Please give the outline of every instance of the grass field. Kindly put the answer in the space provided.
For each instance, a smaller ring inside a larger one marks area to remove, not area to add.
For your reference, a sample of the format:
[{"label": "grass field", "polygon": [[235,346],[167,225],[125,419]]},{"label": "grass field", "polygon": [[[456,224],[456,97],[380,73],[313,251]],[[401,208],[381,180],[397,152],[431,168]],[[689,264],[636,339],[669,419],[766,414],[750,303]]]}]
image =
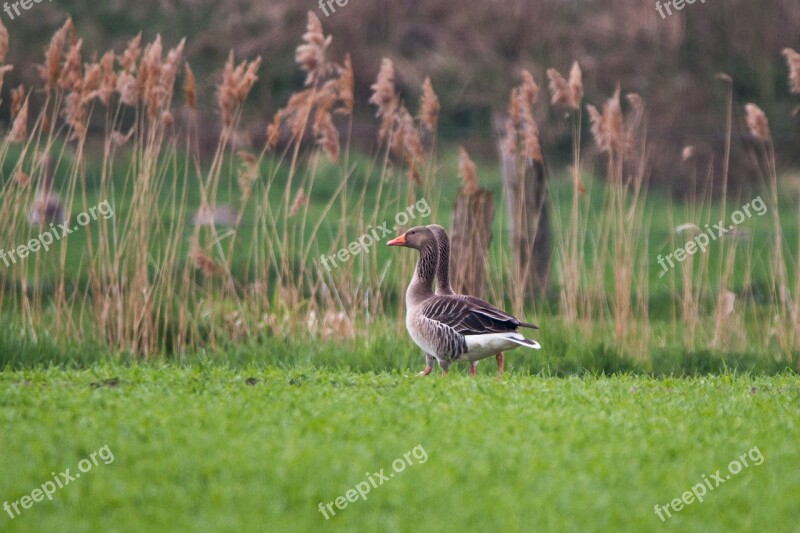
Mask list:
[{"label": "grass field", "polygon": [[[509,375],[501,383],[486,375],[471,380],[462,373],[417,380],[410,368],[383,374],[248,364],[232,367],[211,362],[184,366],[100,362],[83,369],[42,369],[0,372],[0,417],[6,430],[0,457],[0,499],[13,503],[69,467],[74,476],[80,461],[105,445],[114,454],[111,463],[101,462],[78,478],[12,520],[5,512],[0,519],[2,531],[323,531],[653,531],[662,528],[686,531],[793,531],[800,520],[800,456],[798,452],[800,381],[794,374],[763,377],[732,375],[686,379],[625,376],[556,378],[539,375]],[[762,458],[706,494],[663,523],[654,512],[720,470],[724,478],[729,464],[756,447]],[[317,504],[332,502],[367,479],[369,473],[378,486],[326,521]],[[404,470],[380,484],[378,472],[390,475],[394,461],[416,448]]]}]

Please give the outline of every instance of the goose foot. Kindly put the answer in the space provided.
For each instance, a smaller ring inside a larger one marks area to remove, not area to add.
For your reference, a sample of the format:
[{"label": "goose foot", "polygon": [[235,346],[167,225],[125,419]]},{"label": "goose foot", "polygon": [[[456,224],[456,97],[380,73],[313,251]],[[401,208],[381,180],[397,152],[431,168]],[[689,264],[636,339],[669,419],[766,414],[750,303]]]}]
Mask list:
[{"label": "goose foot", "polygon": [[476,373],[476,371],[477,363],[470,363],[469,374],[471,377],[475,377]]},{"label": "goose foot", "polygon": [[424,370],[418,373],[417,376],[422,377],[428,376],[432,371],[432,366],[428,365],[427,365]]},{"label": "goose foot", "polygon": [[496,355],[496,358],[498,366],[498,379],[501,379],[503,375],[504,371],[504,356],[503,352],[501,352]]}]

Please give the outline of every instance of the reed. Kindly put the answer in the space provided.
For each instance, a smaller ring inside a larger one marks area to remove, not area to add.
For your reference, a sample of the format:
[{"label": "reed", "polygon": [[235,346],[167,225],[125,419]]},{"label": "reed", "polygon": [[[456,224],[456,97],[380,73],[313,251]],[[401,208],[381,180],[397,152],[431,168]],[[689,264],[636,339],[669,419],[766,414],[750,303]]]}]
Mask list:
[{"label": "reed", "polygon": [[[436,214],[454,199],[442,194],[445,162],[438,154],[437,132],[441,106],[430,77],[423,82],[415,115],[397,89],[398,72],[390,58],[383,59],[368,102],[376,111],[376,149],[366,161],[351,150],[352,117],[355,107],[353,63],[348,55],[336,61],[328,57],[331,37],[311,12],[294,58],[306,80],[264,127],[265,144],[253,147],[241,132],[248,97],[259,78],[263,60],[228,57],[215,88],[215,112],[219,117],[217,145],[208,156],[200,149],[198,82],[185,56],[183,39],[170,48],[159,36],[146,44],[139,33],[122,50],[88,55],[70,19],[55,32],[39,68],[40,86],[12,89],[10,126],[0,145],[0,164],[12,169],[0,188],[0,224],[10,239],[4,247],[28,241],[65,214],[74,215],[105,199],[113,204],[115,217],[95,221],[46,252],[10,265],[0,275],[0,307],[14,316],[25,336],[98,340],[113,350],[148,357],[163,353],[181,356],[211,347],[298,335],[340,340],[369,333],[376,322],[402,312],[404,283],[413,268],[410,256],[383,258],[377,248],[352,255],[345,268],[324,269],[316,258],[332,255],[423,196]],[[657,284],[668,288],[674,304],[665,328],[651,319],[655,256],[664,245],[676,249],[719,214],[729,216],[728,181],[735,108],[730,77],[726,81],[726,143],[719,204],[712,185],[713,163],[703,167],[693,147],[684,149],[684,163],[693,167],[687,204],[668,206],[669,243],[649,242],[654,222],[649,207],[649,150],[646,109],[642,97],[617,90],[600,108],[585,104],[582,70],[576,61],[567,77],[548,69],[550,102],[569,122],[572,150],[564,203],[550,196],[557,276],[551,286],[560,310],[553,322],[611,342],[634,358],[666,344],[698,349],[741,349],[744,344],[791,359],[800,347],[800,267],[783,232],[781,185],[766,113],[752,103],[744,111],[771,216],[769,254],[733,238],[716,242],[716,269],[709,253],[691,256]],[[545,169],[545,153],[537,115],[539,88],[530,72],[522,71],[520,83],[511,90],[503,149],[522,175],[537,165]],[[517,240],[497,238],[490,258],[489,293],[499,303],[505,299],[516,311],[547,311],[547,302],[533,301],[526,290],[531,272],[510,253]],[[754,270],[765,264],[769,270],[769,302],[758,301],[750,288]],[[462,147],[457,167],[468,193],[477,187],[476,166]],[[786,49],[789,87],[799,94],[800,54]],[[12,66],[3,64],[9,36],[0,25],[0,79]],[[588,114],[593,149],[585,142],[583,110]],[[509,220],[517,229],[529,227],[530,220]],[[513,212],[525,214],[527,205],[508,205]]]}]

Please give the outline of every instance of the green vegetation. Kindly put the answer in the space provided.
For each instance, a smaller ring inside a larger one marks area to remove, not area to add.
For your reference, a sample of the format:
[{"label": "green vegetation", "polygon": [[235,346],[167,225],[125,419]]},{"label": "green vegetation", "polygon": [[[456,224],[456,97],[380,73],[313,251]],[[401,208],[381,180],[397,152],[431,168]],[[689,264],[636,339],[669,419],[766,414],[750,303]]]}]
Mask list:
[{"label": "green vegetation", "polygon": [[[499,384],[493,377],[435,376],[418,380],[408,366],[379,374],[321,370],[302,364],[283,369],[265,363],[234,366],[201,360],[187,366],[99,363],[80,370],[40,369],[0,373],[0,416],[13,439],[5,439],[0,457],[0,500],[17,500],[68,467],[75,474],[79,460],[108,444],[115,461],[98,466],[12,520],[4,512],[0,519],[4,531],[90,530],[239,531],[317,531],[323,528],[345,531],[644,531],[663,527],[653,508],[675,499],[756,446],[763,456],[763,464],[750,466],[668,520],[668,527],[685,531],[736,530],[791,531],[800,519],[798,455],[800,382],[794,374],[768,377],[726,374],[714,377],[657,380],[633,376],[561,378],[512,374]],[[410,466],[326,522],[317,504],[332,501],[381,468],[390,473],[392,462],[419,444],[427,451],[428,461]]]}]

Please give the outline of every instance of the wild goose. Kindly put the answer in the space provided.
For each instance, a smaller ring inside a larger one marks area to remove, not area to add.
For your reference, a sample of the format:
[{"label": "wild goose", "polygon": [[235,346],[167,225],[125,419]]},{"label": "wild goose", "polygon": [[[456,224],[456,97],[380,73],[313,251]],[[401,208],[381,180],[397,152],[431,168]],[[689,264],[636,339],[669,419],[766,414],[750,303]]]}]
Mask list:
[{"label": "wild goose", "polygon": [[[449,237],[445,228],[439,225],[433,224],[426,226],[432,230],[437,240],[439,253],[439,257],[436,278],[436,284],[435,295],[441,295],[452,296],[463,299],[494,312],[500,319],[524,328],[539,329],[537,325],[522,322],[487,302],[474,296],[458,294],[453,291],[449,279],[449,266],[450,246]],[[496,355],[498,367],[498,376],[502,376],[504,371],[504,353],[499,351]],[[478,360],[470,364],[470,375],[475,375]],[[428,375],[424,372],[430,372],[430,363],[421,374]]]},{"label": "wild goose", "polygon": [[429,364],[422,375],[429,375],[434,357],[445,374],[453,362],[469,361],[473,372],[475,362],[507,350],[521,346],[537,349],[541,346],[535,341],[526,338],[517,331],[521,323],[516,319],[479,300],[475,301],[450,295],[436,295],[432,287],[439,259],[438,242],[434,231],[427,227],[414,227],[402,235],[388,242],[388,246],[403,246],[418,250],[420,254],[413,278],[406,291],[406,326],[414,342],[426,353]]}]

